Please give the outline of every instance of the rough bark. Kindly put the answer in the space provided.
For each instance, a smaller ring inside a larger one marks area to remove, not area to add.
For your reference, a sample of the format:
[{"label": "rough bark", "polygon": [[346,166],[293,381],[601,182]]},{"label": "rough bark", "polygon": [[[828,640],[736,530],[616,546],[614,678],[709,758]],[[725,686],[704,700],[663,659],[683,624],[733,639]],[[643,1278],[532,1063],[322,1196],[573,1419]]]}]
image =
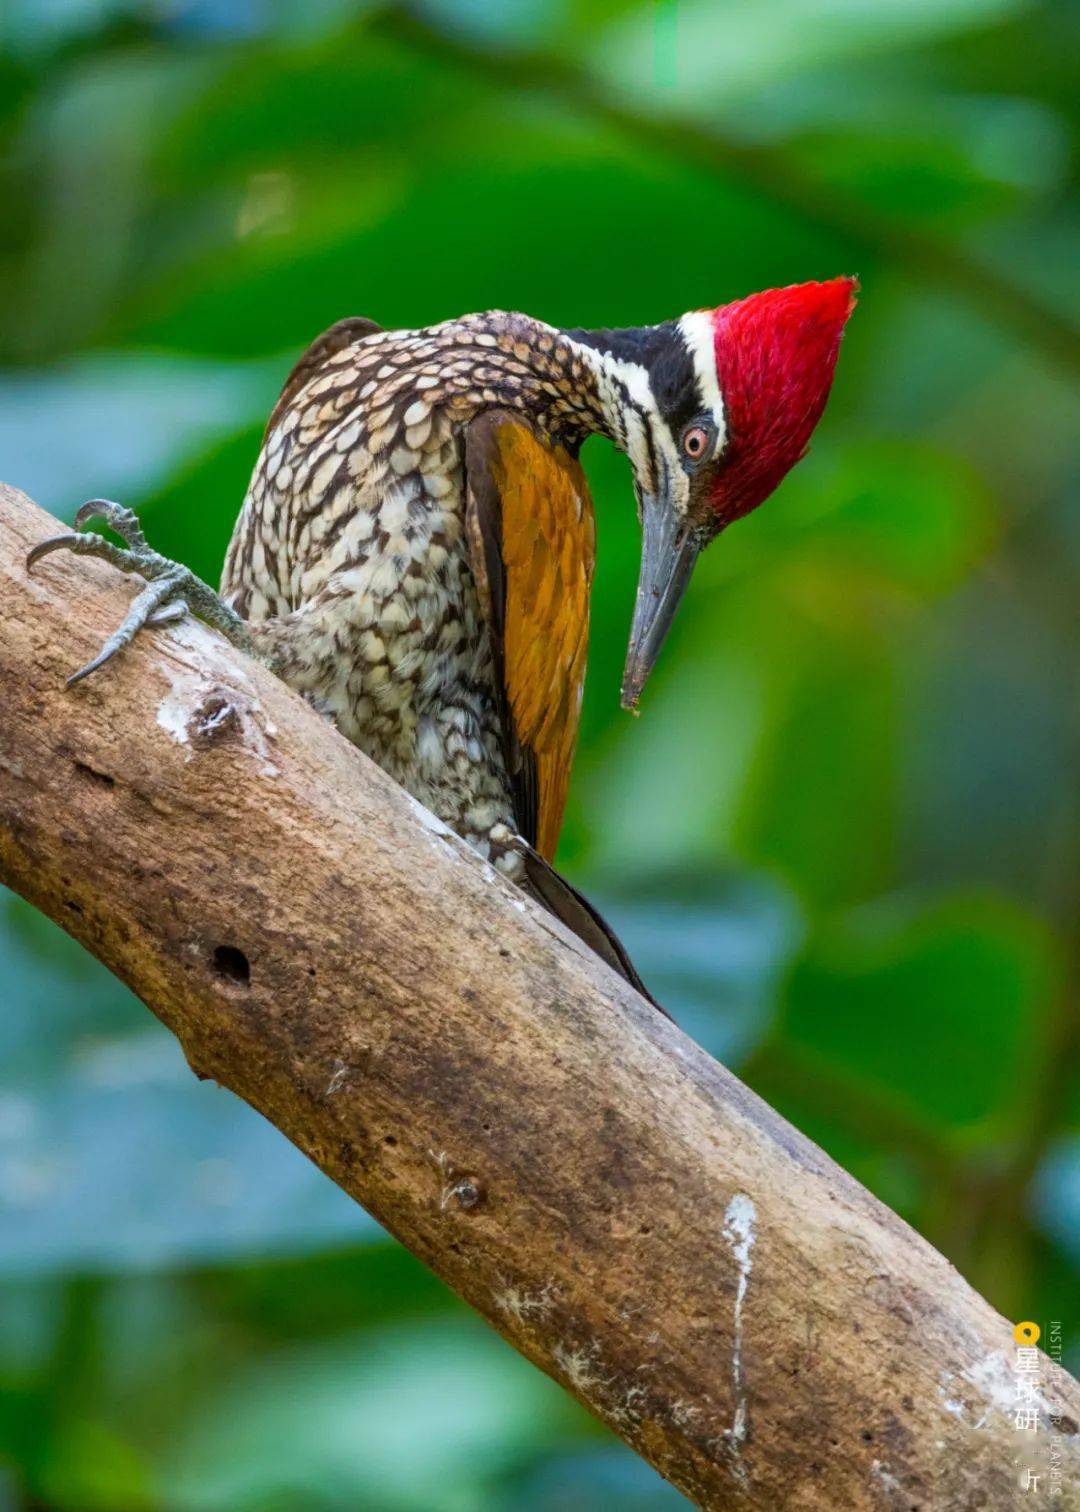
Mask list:
[{"label": "rough bark", "polygon": [[0,877],[60,924],[125,981],[179,1038],[194,1070],[231,1088],[276,1125],[533,1362],[561,1383],[704,1508],[998,1509],[1030,1504],[1017,1481],[1030,1445],[1046,1460],[1050,1410],[1061,1419],[1062,1507],[1078,1508],[1076,1382],[1042,1358],[1040,1432],[1016,1431],[1013,1331],[928,1244],[492,871],[280,683],[198,624],[151,630],[109,667],[69,693],[63,681],[118,623],[133,587],[100,563],[57,555],[26,574],[24,552],[58,526],[21,495],[0,488]]}]

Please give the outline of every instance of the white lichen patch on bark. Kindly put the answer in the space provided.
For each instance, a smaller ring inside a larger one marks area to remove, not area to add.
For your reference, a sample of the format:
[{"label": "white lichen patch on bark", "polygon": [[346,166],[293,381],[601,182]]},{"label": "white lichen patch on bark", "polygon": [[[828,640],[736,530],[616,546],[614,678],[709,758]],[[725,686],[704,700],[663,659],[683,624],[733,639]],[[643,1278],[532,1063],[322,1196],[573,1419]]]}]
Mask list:
[{"label": "white lichen patch on bark", "polygon": [[[168,628],[169,641],[194,654],[199,665],[164,657],[159,664],[170,681],[170,690],[157,706],[156,721],[173,742],[185,747],[185,761],[193,756],[192,721],[200,720],[199,736],[212,737],[216,732],[215,724],[222,725],[234,714],[244,746],[256,759],[263,776],[278,776],[280,771],[271,758],[269,741],[276,733],[276,728],[263,709],[255,686],[235,660],[235,654],[212,630],[189,617]],[[202,717],[202,711],[216,695],[229,705]]]},{"label": "white lichen patch on bark", "polygon": [[884,1489],[893,1493],[899,1493],[903,1489],[899,1480],[878,1460],[874,1459],[871,1465],[871,1473]]},{"label": "white lichen patch on bark", "polygon": [[177,744],[187,747],[184,758],[190,761],[192,754],[188,725],[192,711],[189,693],[190,689],[185,692],[178,687],[177,679],[173,679],[172,691],[161,700],[156,711],[156,721],[159,727]]},{"label": "white lichen patch on bark", "polygon": [[743,1329],[743,1311],[752,1265],[751,1255],[755,1241],[756,1208],[750,1197],[743,1193],[735,1193],[726,1208],[723,1233],[738,1267],[738,1276],[733,1318],[732,1383],[735,1406],[732,1427],[724,1432],[737,1455],[739,1446],[747,1439],[748,1415],[742,1357]]},{"label": "white lichen patch on bark", "polygon": [[424,830],[444,840],[454,841],[458,838],[453,830],[417,799],[410,794],[408,796],[417,820]]},{"label": "white lichen patch on bark", "polygon": [[649,1365],[635,1367],[628,1371],[605,1365],[599,1344],[594,1341],[582,1344],[556,1344],[552,1352],[553,1363],[570,1389],[620,1432],[625,1434],[648,1414],[648,1387],[638,1378],[648,1375],[654,1367]]},{"label": "white lichen patch on bark", "polygon": [[534,1319],[541,1320],[551,1311],[556,1293],[553,1283],[547,1282],[541,1289],[534,1291],[508,1283],[492,1293],[495,1304],[500,1312],[520,1323]]},{"label": "white lichen patch on bark", "polygon": [[[992,1412],[997,1412],[1009,1421],[1013,1419],[1017,1405],[1016,1376],[1012,1367],[1001,1350],[992,1351],[975,1364],[962,1372],[963,1378],[979,1393],[984,1410],[973,1428],[980,1429],[984,1427]],[[1025,1400],[1025,1404],[1037,1410],[1042,1418],[1048,1419],[1055,1410],[1041,1393],[1036,1390],[1033,1396]]]},{"label": "white lichen patch on bark", "polygon": [[557,1344],[553,1351],[554,1362],[574,1392],[600,1408],[605,1405],[598,1400],[598,1394],[612,1385],[613,1377],[604,1374],[600,1366],[599,1347],[595,1343],[586,1347]]},{"label": "white lichen patch on bark", "polygon": [[324,1096],[331,1096],[339,1090],[347,1078],[350,1069],[346,1062],[338,1059],[333,1062],[332,1074],[325,1089]]},{"label": "white lichen patch on bark", "polygon": [[[959,1376],[947,1371],[941,1373],[938,1390],[943,1410],[976,1432],[985,1428],[992,1414],[997,1413],[1009,1422],[1013,1420],[1017,1404],[1015,1371],[1001,1350],[994,1350],[961,1372]],[[1035,1390],[1033,1395],[1024,1401],[1048,1420],[1054,1409],[1045,1396]],[[977,1400],[970,1400],[973,1392]]]}]

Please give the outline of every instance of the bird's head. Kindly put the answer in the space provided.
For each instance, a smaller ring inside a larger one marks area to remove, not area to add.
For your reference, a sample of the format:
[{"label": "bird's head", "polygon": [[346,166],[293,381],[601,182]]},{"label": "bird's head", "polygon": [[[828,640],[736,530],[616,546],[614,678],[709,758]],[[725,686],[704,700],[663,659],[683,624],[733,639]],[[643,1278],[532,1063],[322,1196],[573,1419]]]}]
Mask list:
[{"label": "bird's head", "polygon": [[622,690],[624,707],[635,707],[700,553],[725,527],[761,504],[805,453],[830,392],[841,336],[855,301],[856,281],[846,277],[757,293],[715,309],[692,312],[675,321],[641,331],[581,333],[603,357],[602,400],[616,440],[631,459],[643,535],[641,570]]}]

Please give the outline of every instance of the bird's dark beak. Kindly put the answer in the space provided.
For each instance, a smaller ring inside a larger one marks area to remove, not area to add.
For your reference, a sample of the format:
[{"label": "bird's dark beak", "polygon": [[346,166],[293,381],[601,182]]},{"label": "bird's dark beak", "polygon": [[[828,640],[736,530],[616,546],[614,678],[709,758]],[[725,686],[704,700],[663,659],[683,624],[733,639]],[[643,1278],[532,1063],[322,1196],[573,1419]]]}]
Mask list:
[{"label": "bird's dark beak", "polygon": [[642,557],[639,581],[621,693],[622,708],[634,710],[666,636],[704,541],[700,528],[686,521],[662,498],[644,492],[641,496]]}]

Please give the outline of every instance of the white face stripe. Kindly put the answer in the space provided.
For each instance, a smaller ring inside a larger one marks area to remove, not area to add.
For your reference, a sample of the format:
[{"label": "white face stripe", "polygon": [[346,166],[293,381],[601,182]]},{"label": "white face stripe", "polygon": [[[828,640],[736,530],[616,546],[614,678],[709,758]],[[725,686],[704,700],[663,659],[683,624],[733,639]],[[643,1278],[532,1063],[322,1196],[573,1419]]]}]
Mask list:
[{"label": "white face stripe", "polygon": [[713,418],[718,434],[716,453],[722,450],[726,440],[725,410],[717,376],[712,311],[700,310],[684,314],[677,323],[693,362],[698,387]]},{"label": "white face stripe", "polygon": [[641,364],[626,360],[598,350],[586,348],[598,380],[601,401],[606,410],[617,407],[617,398],[621,389],[635,407],[646,412],[655,411],[655,401],[652,392],[647,369]]},{"label": "white face stripe", "polygon": [[690,492],[689,478],[682,464],[669,429],[658,408],[647,369],[642,365],[587,346],[576,346],[596,377],[598,395],[615,443],[630,459],[639,490],[652,493],[667,484],[670,502],[680,514],[689,509]]},{"label": "white face stripe", "polygon": [[670,431],[658,408],[647,371],[642,365],[604,355],[602,360],[625,387],[633,407],[627,411],[627,432],[625,448],[640,489],[655,493],[666,485],[669,502],[680,515],[688,510],[690,499],[689,477],[683,467]]},{"label": "white face stripe", "polygon": [[650,419],[657,413],[646,367],[591,347],[574,343],[575,347],[594,374],[600,404],[609,425],[614,443],[629,456],[636,470],[646,450],[642,429],[643,417]]}]

